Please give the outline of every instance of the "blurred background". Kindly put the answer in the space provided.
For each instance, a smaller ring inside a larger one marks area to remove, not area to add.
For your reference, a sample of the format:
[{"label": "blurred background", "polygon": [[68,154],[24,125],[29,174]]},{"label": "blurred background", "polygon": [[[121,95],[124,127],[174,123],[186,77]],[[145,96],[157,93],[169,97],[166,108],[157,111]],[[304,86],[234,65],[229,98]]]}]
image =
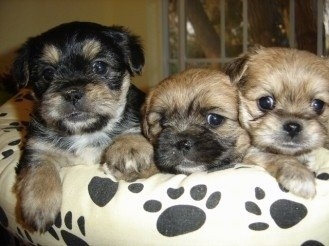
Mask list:
[{"label": "blurred background", "polygon": [[188,67],[196,67],[205,66],[222,67],[228,62],[240,54],[247,51],[249,47],[255,45],[292,47],[309,51],[321,55],[327,55],[329,48],[329,21],[328,16],[329,0],[187,0],[167,0],[164,9],[168,9],[164,16],[168,16],[169,44],[163,54],[169,54],[169,63],[165,69],[168,74],[177,72]]},{"label": "blurred background", "polygon": [[134,83],[146,92],[164,78],[172,74],[190,67],[203,67],[207,66],[220,68],[253,45],[293,47],[310,51],[317,54],[326,56],[329,51],[329,0],[118,0],[0,0],[0,74],[2,78],[0,85],[0,104],[13,95],[14,89],[5,74],[9,71],[17,49],[27,38],[37,35],[58,24],[71,21],[88,21],[97,22],[104,25],[122,25],[127,27],[134,33],[141,37],[145,49],[146,63],[143,74],[133,79]]}]

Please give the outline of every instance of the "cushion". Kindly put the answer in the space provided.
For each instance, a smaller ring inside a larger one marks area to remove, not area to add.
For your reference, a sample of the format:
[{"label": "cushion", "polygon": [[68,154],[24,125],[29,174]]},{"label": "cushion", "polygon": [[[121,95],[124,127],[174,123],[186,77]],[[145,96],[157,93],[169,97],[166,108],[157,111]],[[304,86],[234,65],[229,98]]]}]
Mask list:
[{"label": "cushion", "polygon": [[98,165],[90,166],[80,165],[61,169],[61,175],[63,186],[63,202],[60,216],[50,230],[42,234],[28,232],[15,221],[15,208],[16,198],[13,192],[13,186],[15,179],[15,167],[19,160],[33,100],[28,90],[22,90],[19,94],[0,107],[0,225],[20,239],[34,245],[304,245],[329,245],[329,150],[323,149],[317,151],[316,160],[320,166],[316,174],[317,194],[314,199],[307,200],[293,195],[280,187],[273,177],[272,177],[260,167],[254,166],[238,165],[234,168],[215,172],[200,172],[188,175],[157,174],[147,179],[141,179],[131,183],[117,180],[112,176],[103,172]]}]

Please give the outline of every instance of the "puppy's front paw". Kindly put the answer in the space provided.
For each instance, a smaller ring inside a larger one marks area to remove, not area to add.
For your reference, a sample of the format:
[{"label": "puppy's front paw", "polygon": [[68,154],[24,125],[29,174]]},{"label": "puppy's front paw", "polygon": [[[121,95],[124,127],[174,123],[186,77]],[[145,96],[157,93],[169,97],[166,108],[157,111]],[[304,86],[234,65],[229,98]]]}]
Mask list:
[{"label": "puppy's front paw", "polygon": [[280,184],[285,188],[289,190],[292,193],[298,196],[300,196],[307,199],[312,198],[315,196],[316,192],[315,179],[313,173],[305,167],[304,166],[300,167],[292,166],[286,165],[288,166],[284,166],[278,174],[277,179]]},{"label": "puppy's front paw", "polygon": [[60,211],[62,198],[61,182],[58,174],[45,175],[46,173],[32,171],[21,179],[16,186],[16,190],[18,197],[17,217],[25,228],[31,231],[45,232],[54,222],[57,216]]},{"label": "puppy's front paw", "polygon": [[128,181],[133,181],[139,178],[146,178],[152,175],[158,171],[153,163],[153,147],[148,141],[148,140],[141,135],[137,134],[125,134],[116,138],[115,140],[105,153],[104,160],[105,164],[112,174],[118,179],[122,179]]}]

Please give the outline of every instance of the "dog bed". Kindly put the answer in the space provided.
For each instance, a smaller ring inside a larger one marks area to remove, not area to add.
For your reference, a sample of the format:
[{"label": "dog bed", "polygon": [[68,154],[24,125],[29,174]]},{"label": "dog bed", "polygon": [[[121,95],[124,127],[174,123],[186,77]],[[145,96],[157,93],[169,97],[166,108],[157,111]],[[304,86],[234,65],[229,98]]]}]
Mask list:
[{"label": "dog bed", "polygon": [[131,183],[115,180],[111,175],[103,173],[99,166],[76,166],[62,169],[61,174],[63,185],[63,202],[60,215],[52,227],[44,234],[30,233],[15,222],[15,208],[16,198],[12,190],[15,179],[15,167],[19,159],[24,141],[25,130],[33,102],[28,90],[24,90],[0,107],[0,225],[13,235],[31,245],[233,245],[329,245],[329,153],[324,149],[318,151],[316,158],[320,168],[316,173],[317,195],[313,200],[307,200],[295,196],[281,188],[274,179],[261,168],[239,165],[232,169],[207,173],[203,172],[185,175],[157,174],[147,179],[141,179]]}]

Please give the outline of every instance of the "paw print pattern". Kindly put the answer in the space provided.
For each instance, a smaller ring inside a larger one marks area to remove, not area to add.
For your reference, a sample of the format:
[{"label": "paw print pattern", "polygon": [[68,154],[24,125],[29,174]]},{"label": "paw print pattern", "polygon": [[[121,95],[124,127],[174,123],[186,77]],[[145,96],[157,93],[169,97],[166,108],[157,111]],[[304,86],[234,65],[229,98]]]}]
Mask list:
[{"label": "paw print pattern", "polygon": [[20,145],[21,141],[20,139],[16,139],[18,140],[14,140],[8,143],[9,149],[7,150],[5,150],[2,152],[1,153],[0,159],[5,159],[12,155],[15,152],[13,151],[15,150],[11,149],[15,147],[13,146]]},{"label": "paw print pattern", "polygon": [[320,180],[327,181],[329,180],[329,174],[327,173],[323,173],[319,174],[315,177]]},{"label": "paw print pattern", "polygon": [[[169,207],[163,210],[159,216],[157,220],[157,229],[159,233],[163,235],[168,237],[172,237],[181,235],[195,231],[202,227],[206,220],[206,212],[200,208],[192,205],[178,204]],[[204,185],[197,185],[192,187],[190,191],[190,197],[196,202],[204,200],[207,194],[207,187]],[[143,207],[145,211],[152,213],[156,213],[162,210],[162,203],[157,200],[149,200],[144,203]],[[218,191],[213,193],[206,199],[206,209],[213,209],[218,205],[221,198],[221,193]],[[167,191],[167,196],[173,200],[176,200],[184,194],[184,189],[185,188],[181,187],[176,189],[170,187]]]},{"label": "paw print pattern", "polygon": [[14,139],[7,143],[5,143],[9,146],[6,146],[0,154],[0,160],[5,159],[13,155],[16,148],[23,149],[26,139],[26,132],[25,130],[29,123],[28,121],[12,121],[14,122],[10,122],[7,126],[1,128],[1,131],[5,133],[9,133],[13,131],[17,131],[20,132],[20,138],[18,139]]},{"label": "paw print pattern", "polygon": [[53,227],[51,227],[48,231],[55,239],[59,241],[60,239],[59,235],[57,233],[54,228],[54,226],[60,229],[60,234],[62,238],[66,245],[71,246],[80,245],[78,246],[82,246],[89,245],[80,237],[85,237],[86,236],[85,227],[85,220],[83,216],[79,217],[76,222],[78,226],[79,230],[81,234],[79,238],[78,236],[71,233],[70,230],[72,230],[72,212],[70,211],[65,214],[64,221],[64,226],[62,223],[62,218],[61,214],[58,215],[55,222]]},{"label": "paw print pattern", "polygon": [[325,245],[320,242],[315,240],[309,240],[300,245],[303,246],[323,246]]},{"label": "paw print pattern", "polygon": [[25,240],[26,242],[26,238],[33,246],[34,244],[34,243],[29,233],[25,230],[24,229],[24,234],[17,226],[17,236]]},{"label": "paw print pattern", "polygon": [[141,183],[133,183],[128,186],[128,190],[133,193],[139,193],[144,189],[144,185]]},{"label": "paw print pattern", "polygon": [[[290,200],[284,199],[280,199],[271,204],[270,209],[270,214],[272,218],[278,227],[285,229],[290,228],[296,225],[302,220],[304,219],[307,214],[307,208],[303,204],[295,202]],[[262,215],[262,211],[256,203],[252,201],[247,201],[245,204],[245,208],[248,212],[258,216]],[[265,230],[269,228],[269,224],[262,222],[256,222],[249,225],[249,229],[259,231]],[[260,201],[265,198],[265,191],[257,186],[255,189],[255,195],[256,199]]]},{"label": "paw print pattern", "polygon": [[106,205],[110,202],[117,192],[118,188],[118,182],[115,182],[108,178],[94,177],[93,177],[90,182],[88,186],[88,189],[89,195],[91,199],[96,205],[100,207],[104,207]]}]

